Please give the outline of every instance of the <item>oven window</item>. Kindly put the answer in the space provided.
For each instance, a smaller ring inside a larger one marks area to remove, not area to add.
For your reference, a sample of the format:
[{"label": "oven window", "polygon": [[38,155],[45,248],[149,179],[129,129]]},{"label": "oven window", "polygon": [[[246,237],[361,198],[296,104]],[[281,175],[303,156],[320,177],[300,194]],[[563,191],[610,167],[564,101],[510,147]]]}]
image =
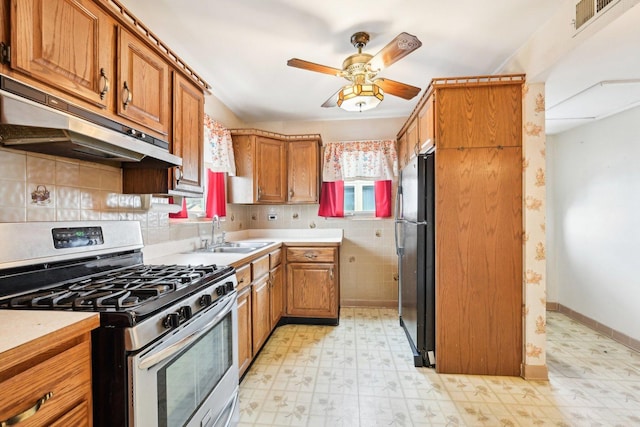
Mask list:
[{"label": "oven window", "polygon": [[159,426],[165,427],[183,426],[211,392],[233,363],[232,330],[232,320],[230,312],[224,319],[213,327],[197,341],[180,354],[172,361],[159,370],[157,375],[158,393],[158,404]]}]

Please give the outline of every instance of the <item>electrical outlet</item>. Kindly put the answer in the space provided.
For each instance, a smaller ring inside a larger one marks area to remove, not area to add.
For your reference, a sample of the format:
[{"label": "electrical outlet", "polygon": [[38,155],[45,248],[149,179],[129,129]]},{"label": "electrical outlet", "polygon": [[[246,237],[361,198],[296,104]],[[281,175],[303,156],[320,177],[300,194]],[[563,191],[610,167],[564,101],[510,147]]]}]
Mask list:
[{"label": "electrical outlet", "polygon": [[272,214],[268,214],[267,217],[268,220],[271,221],[277,220],[277,214],[276,214],[270,213]]}]

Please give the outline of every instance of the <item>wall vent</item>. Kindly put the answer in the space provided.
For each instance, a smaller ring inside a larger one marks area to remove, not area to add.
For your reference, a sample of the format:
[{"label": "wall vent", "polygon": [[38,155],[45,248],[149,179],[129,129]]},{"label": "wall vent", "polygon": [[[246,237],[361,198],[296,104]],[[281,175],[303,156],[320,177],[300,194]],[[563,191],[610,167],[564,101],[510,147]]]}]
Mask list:
[{"label": "wall vent", "polygon": [[575,29],[578,30],[586,24],[598,18],[602,14],[609,10],[613,4],[617,3],[621,0],[581,0],[575,6],[576,10],[574,24],[575,22]]}]

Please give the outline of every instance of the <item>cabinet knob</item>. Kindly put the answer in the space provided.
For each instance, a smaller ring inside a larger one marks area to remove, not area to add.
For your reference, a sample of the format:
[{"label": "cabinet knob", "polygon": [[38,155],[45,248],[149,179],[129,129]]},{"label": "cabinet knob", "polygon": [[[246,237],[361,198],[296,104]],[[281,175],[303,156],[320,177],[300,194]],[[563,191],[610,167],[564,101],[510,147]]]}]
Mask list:
[{"label": "cabinet knob", "polygon": [[317,258],[317,255],[314,253],[308,252],[304,254],[305,258],[309,259],[313,259]]},{"label": "cabinet knob", "polygon": [[174,175],[176,182],[178,182],[182,179],[182,175],[183,176],[181,167],[178,166],[174,168]]},{"label": "cabinet knob", "polygon": [[106,95],[110,88],[110,82],[108,78],[104,69],[105,68],[101,68],[100,71],[100,77],[103,82],[104,82],[100,94],[100,99],[104,99],[105,95]]},{"label": "cabinet knob", "polygon": [[291,189],[289,192],[289,198],[292,199],[294,195],[294,191]]}]

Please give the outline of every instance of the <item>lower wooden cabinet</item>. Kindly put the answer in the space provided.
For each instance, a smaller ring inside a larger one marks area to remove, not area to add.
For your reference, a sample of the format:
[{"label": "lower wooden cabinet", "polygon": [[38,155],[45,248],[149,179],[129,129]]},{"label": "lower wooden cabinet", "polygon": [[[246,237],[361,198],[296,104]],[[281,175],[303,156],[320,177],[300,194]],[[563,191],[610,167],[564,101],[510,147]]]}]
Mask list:
[{"label": "lower wooden cabinet", "polygon": [[253,282],[252,289],[252,328],[253,346],[255,353],[262,347],[271,332],[270,313],[270,293],[268,276],[264,276]]},{"label": "lower wooden cabinet", "polygon": [[240,290],[237,301],[238,311],[238,340],[239,346],[238,350],[239,370],[241,376],[246,370],[251,362],[253,354],[252,351],[252,297],[251,286],[247,286]]},{"label": "lower wooden cabinet", "polygon": [[297,317],[334,319],[337,324],[339,313],[339,266],[338,247],[289,247],[286,254],[287,266],[287,291],[286,316]]},{"label": "lower wooden cabinet", "polygon": [[[92,426],[91,338],[89,329],[72,336],[68,329],[59,333],[55,332],[0,354],[0,425],[51,426]],[[90,328],[98,327],[97,317]]]}]

